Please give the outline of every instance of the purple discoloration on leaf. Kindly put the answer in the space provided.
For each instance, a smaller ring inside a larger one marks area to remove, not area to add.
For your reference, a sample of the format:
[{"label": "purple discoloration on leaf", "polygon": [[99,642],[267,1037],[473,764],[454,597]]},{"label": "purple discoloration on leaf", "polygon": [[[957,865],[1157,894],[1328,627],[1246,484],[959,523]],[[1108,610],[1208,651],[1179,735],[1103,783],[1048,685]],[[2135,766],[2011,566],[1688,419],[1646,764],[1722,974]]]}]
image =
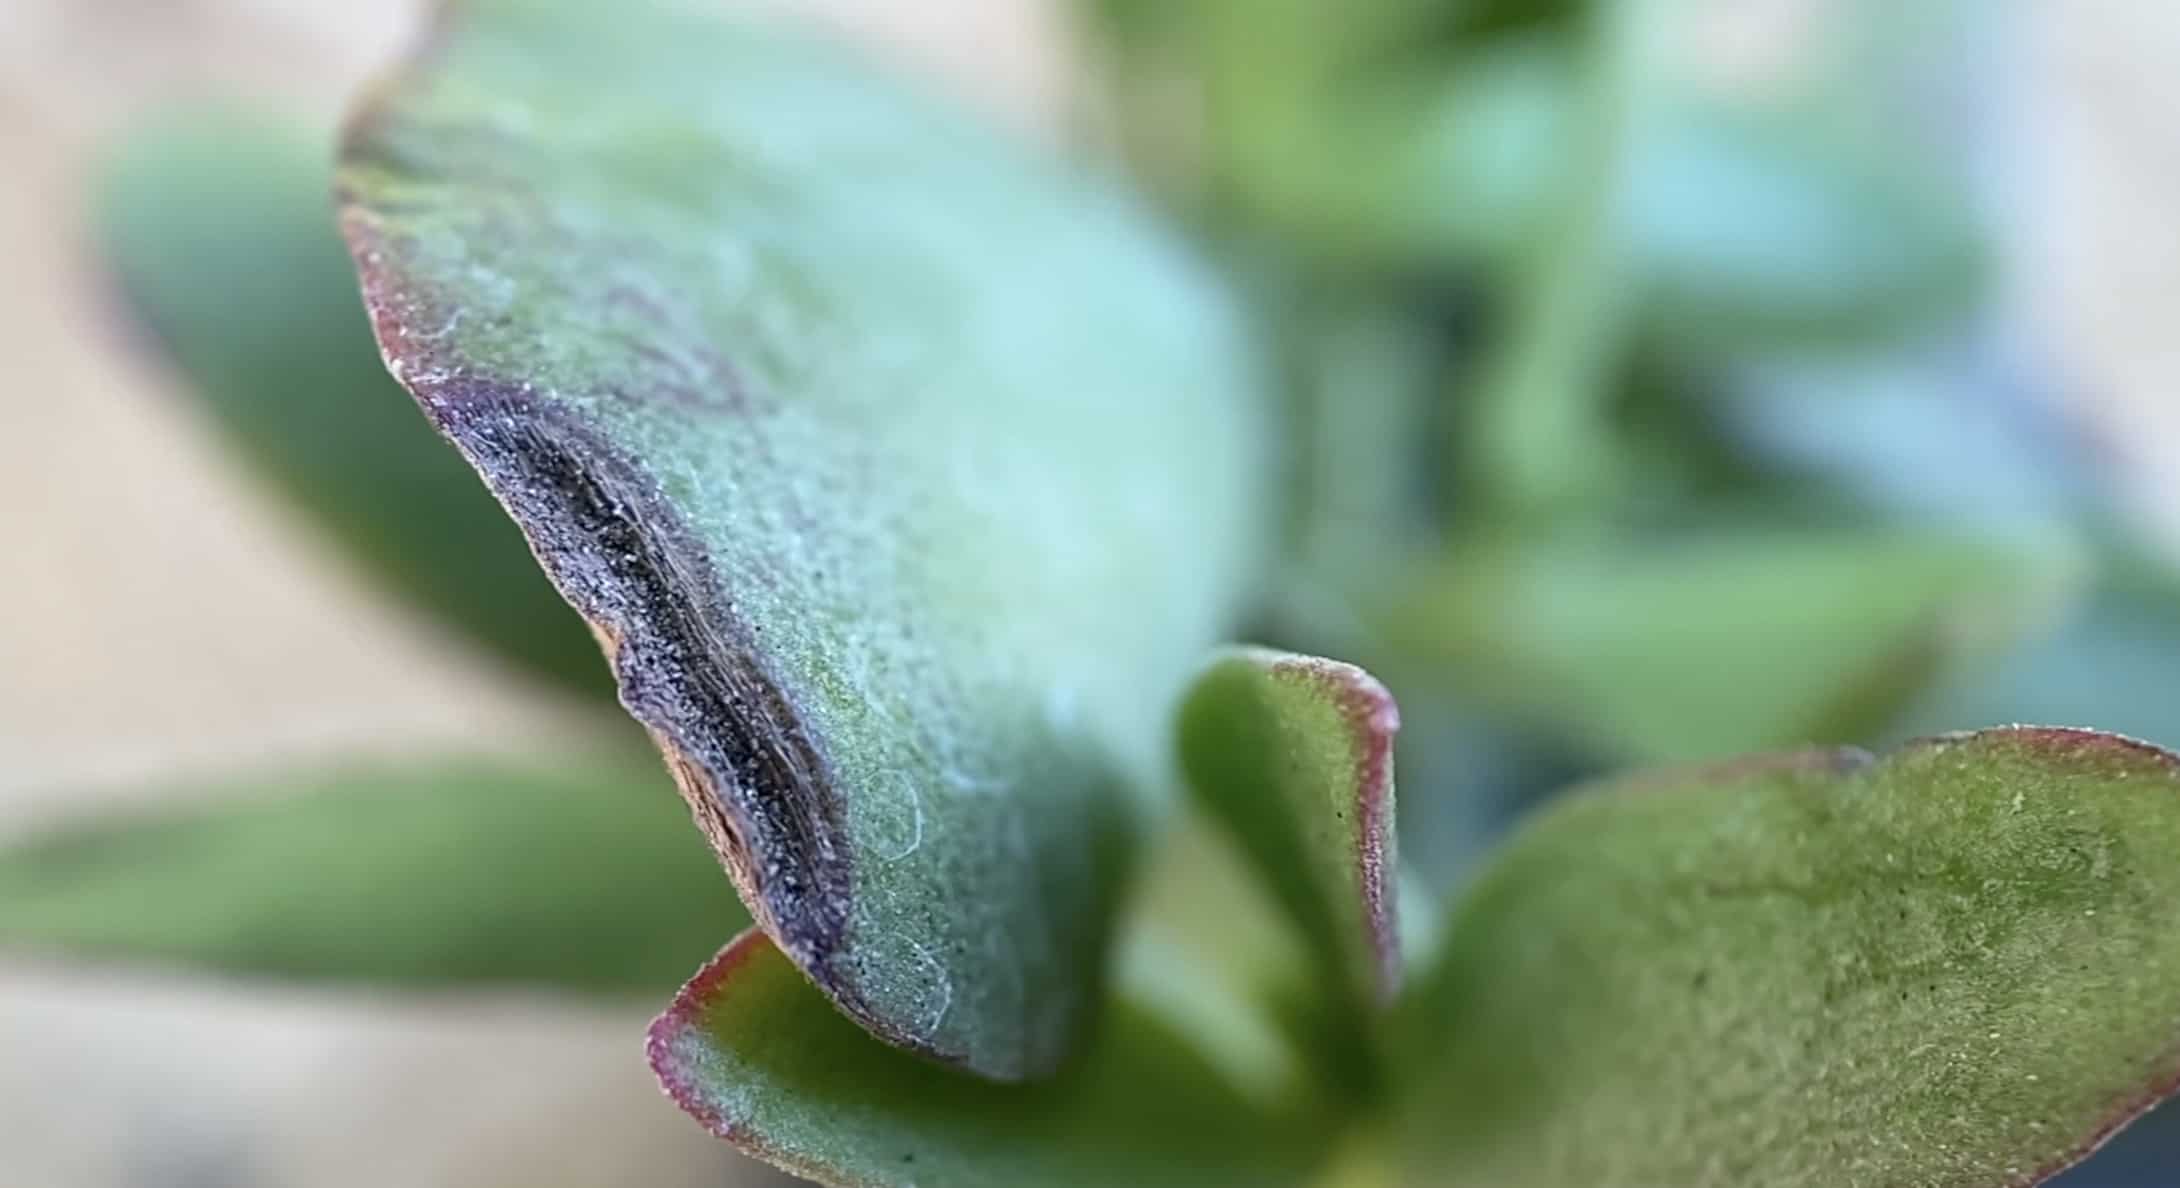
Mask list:
[{"label": "purple discoloration on leaf", "polygon": [[1396,888],[1398,850],[1393,815],[1393,751],[1401,720],[1397,702],[1381,682],[1359,666],[1321,658],[1253,650],[1250,657],[1266,665],[1276,678],[1306,681],[1323,692],[1338,708],[1348,727],[1355,756],[1352,780],[1355,810],[1354,855],[1357,889],[1365,913],[1364,928],[1376,957],[1377,1000],[1382,1005],[1390,1003],[1398,992],[1403,968]]},{"label": "purple discoloration on leaf", "polygon": [[1088,1047],[1050,1080],[1026,1085],[994,1085],[880,1045],[842,1019],[758,930],[736,939],[692,979],[648,1031],[647,1056],[667,1096],[714,1134],[759,1159],[822,1184],[863,1188],[945,1185],[949,1188],[1295,1188],[1307,1181],[1326,1155],[1329,1119],[1246,1097],[1198,1053],[1191,1038],[1124,1000],[1107,1003]]},{"label": "purple discoloration on leaf", "polygon": [[[462,0],[447,7],[427,46],[350,123],[339,181],[343,224],[387,364],[525,529],[537,556],[613,655],[623,702],[657,737],[698,820],[778,947],[863,1028],[888,1042],[1007,1081],[1051,1073],[1095,1004],[1112,909],[1158,778],[1159,738],[1188,661],[1226,630],[1265,541],[1260,394],[1241,319],[1213,278],[1111,191],[895,86],[846,54],[699,6],[642,2],[605,9],[575,0]],[[1024,297],[1064,293],[1066,309]]]},{"label": "purple discoloration on leaf", "polygon": [[702,1026],[702,1017],[720,996],[731,992],[730,982],[739,968],[771,944],[763,930],[748,930],[727,945],[679,990],[666,1011],[653,1021],[646,1034],[646,1057],[668,1098],[713,1134],[760,1158],[769,1157],[760,1137],[739,1126],[695,1083],[695,1067],[680,1047],[690,1032]]},{"label": "purple discoloration on leaf", "polygon": [[436,424],[453,439],[524,527],[541,562],[569,602],[593,625],[612,662],[624,707],[653,733],[699,825],[764,925],[789,954],[836,993],[844,989],[831,971],[847,918],[853,875],[846,854],[839,796],[794,703],[769,673],[727,608],[727,596],[681,561],[695,553],[664,501],[636,468],[582,427],[499,384],[464,377],[419,390]]},{"label": "purple discoloration on leaf", "polygon": [[844,852],[839,796],[796,708],[763,663],[715,579],[689,562],[701,553],[646,473],[576,417],[543,400],[528,383],[469,372],[440,329],[455,322],[449,305],[419,294],[390,269],[374,222],[354,215],[343,224],[356,250],[365,302],[390,370],[406,384],[432,423],[461,451],[518,523],[557,589],[593,628],[614,669],[622,703],[658,742],[693,817],[759,920],[789,953],[837,994],[846,992],[829,972],[847,919],[852,874]]}]

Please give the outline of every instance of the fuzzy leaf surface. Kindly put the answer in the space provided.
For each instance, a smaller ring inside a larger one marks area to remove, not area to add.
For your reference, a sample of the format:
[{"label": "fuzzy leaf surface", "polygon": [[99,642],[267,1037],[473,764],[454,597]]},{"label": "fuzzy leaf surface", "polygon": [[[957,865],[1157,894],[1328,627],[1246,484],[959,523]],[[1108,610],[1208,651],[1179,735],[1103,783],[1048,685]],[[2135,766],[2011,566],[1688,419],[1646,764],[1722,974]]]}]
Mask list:
[{"label": "fuzzy leaf surface", "polygon": [[691,3],[469,0],[447,6],[426,47],[361,108],[344,151],[344,223],[388,364],[522,524],[560,589],[608,642],[626,706],[653,731],[760,924],[844,1011],[884,1040],[1006,1080],[1052,1071],[1091,1010],[1114,904],[1187,667],[1226,629],[1260,547],[1261,399],[1239,317],[1211,276],[1119,194],[915,93],[841,50]]},{"label": "fuzzy leaf surface", "polygon": [[1920,741],[1879,760],[1857,750],[1815,750],[1626,778],[1577,794],[1515,838],[1456,908],[1437,971],[1418,982],[1398,1049],[1408,1063],[1402,1149],[1411,1185],[1559,1186],[1743,1185],[1986,1188],[2033,1184],[2067,1166],[2180,1084],[2180,789],[2180,757],[2142,743],[2089,731],[2020,727]]}]

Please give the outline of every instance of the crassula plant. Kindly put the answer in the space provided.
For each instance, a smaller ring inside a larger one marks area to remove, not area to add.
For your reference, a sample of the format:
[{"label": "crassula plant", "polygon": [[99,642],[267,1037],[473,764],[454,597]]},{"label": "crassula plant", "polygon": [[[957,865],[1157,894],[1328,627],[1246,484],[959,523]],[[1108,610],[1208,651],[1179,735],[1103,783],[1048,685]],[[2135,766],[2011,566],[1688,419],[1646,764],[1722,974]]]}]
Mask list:
[{"label": "crassula plant", "polygon": [[[1591,781],[1524,826],[1451,895],[1403,873],[1396,839],[1394,697],[1352,664],[1225,643],[1283,597],[1293,421],[1272,397],[1262,319],[1196,251],[1111,184],[1006,140],[832,47],[692,4],[460,0],[351,117],[339,157],[336,210],[385,368],[355,358],[354,286],[324,234],[316,163],[247,121],[165,139],[121,165],[101,222],[127,300],[259,462],[423,606],[574,690],[596,685],[555,598],[580,612],[718,862],[706,861],[650,763],[609,756],[547,772],[440,765],[347,776],[281,806],[48,840],[0,859],[0,937],[204,958],[261,970],[418,981],[446,974],[646,986],[696,944],[726,943],[651,1026],[647,1054],[670,1098],[727,1141],[792,1173],[836,1185],[1616,1186],[2033,1184],[2080,1159],[2180,1080],[2180,756],[2092,730],[2014,726],[1928,738],[1883,753],[1819,746]],[[1891,641],[1837,672],[1801,654],[1773,662],[1723,624],[1753,717],[1792,729],[1896,666]],[[1602,735],[1656,737],[1641,699],[1603,696]],[[1886,624],[1915,623],[1933,602],[1917,592],[1882,601]],[[1590,691],[1579,656],[1549,667],[1560,688]],[[418,920],[453,912],[468,931],[417,938]],[[1611,566],[1584,573],[1591,608],[1611,600]],[[389,372],[451,446],[426,442]],[[515,543],[456,454],[528,539]],[[1647,585],[1629,631],[1672,598]],[[1993,570],[1948,561],[1940,590]],[[1843,613],[1804,652],[1856,634]]]}]

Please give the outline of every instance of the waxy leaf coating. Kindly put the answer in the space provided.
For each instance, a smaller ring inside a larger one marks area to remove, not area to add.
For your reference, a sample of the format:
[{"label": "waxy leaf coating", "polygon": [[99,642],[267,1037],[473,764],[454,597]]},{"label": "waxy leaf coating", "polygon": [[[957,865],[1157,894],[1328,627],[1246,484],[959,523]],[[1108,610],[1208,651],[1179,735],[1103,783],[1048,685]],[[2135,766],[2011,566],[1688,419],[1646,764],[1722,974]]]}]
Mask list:
[{"label": "waxy leaf coating", "polygon": [[1986,1188],[2032,1184],[2070,1164],[2180,1083],[2180,759],[2149,745],[2087,731],[2023,727],[1923,740],[1880,760],[1854,750],[1812,751],[1616,781],[1577,795],[1513,840],[1454,914],[1440,965],[1404,1007],[1406,1184],[1525,1188],[1743,1185]]},{"label": "waxy leaf coating", "polygon": [[520,534],[387,373],[376,352],[351,265],[332,220],[330,138],[296,128],[277,118],[219,104],[178,108],[148,122],[114,146],[99,175],[95,206],[96,241],[134,323],[149,331],[196,399],[237,451],[381,583],[521,668],[592,695],[611,691],[595,642],[542,574]]},{"label": "waxy leaf coating", "polygon": [[1105,1011],[1086,1051],[1053,1081],[1031,1085],[995,1085],[882,1046],[841,1017],[759,931],[752,930],[721,952],[650,1029],[649,1058],[671,1097],[708,1127],[752,1155],[824,1184],[859,1187],[941,1185],[951,1188],[1153,1188],[1210,1185],[1263,1188],[1300,1184],[1325,1151],[1323,1129],[1246,1099],[1197,1055],[1189,1039],[1150,1014],[1119,1001]]},{"label": "waxy leaf coating", "polygon": [[1302,930],[1343,1001],[1353,1006],[1385,1003],[1398,987],[1402,964],[1398,938],[1392,749],[1399,711],[1384,687],[1359,668],[1334,661],[1258,649],[1242,649],[1221,658],[1198,679],[1182,709],[1180,737],[1183,765],[1197,800],[1233,835],[1279,903]]},{"label": "waxy leaf coating", "polygon": [[650,728],[762,926],[842,1009],[882,1039],[1004,1079],[1050,1072],[1095,1000],[1109,919],[1186,668],[1226,628],[1259,549],[1260,399],[1238,317],[1208,275],[1119,196],[874,73],[849,55],[690,3],[477,0],[449,5],[425,48],[357,113],[343,154],[343,221],[388,364],[523,526],[555,582],[607,643],[628,709]]},{"label": "waxy leaf coating", "polygon": [[188,803],[145,817],[77,824],[0,848],[0,947],[186,965],[251,975],[409,985],[493,982],[619,990],[669,987],[747,917],[652,758],[628,762],[577,760],[550,770],[485,758],[341,765],[235,781],[208,803]]}]

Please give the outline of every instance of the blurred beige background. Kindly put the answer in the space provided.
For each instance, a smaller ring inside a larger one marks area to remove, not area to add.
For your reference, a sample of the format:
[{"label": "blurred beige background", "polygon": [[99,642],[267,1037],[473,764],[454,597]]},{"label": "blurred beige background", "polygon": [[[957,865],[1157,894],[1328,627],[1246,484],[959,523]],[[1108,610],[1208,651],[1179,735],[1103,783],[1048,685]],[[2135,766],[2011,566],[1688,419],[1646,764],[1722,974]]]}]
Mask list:
[{"label": "blurred beige background", "polygon": [[[247,759],[453,745],[518,749],[573,718],[364,589],[290,517],[233,469],[157,368],[127,347],[87,259],[76,224],[81,166],[101,134],[166,97],[214,90],[259,95],[331,121],[349,87],[398,50],[417,5],[286,0],[3,0],[0,24],[0,506],[0,833],[132,800]],[[637,1048],[645,1011],[572,1006],[543,996],[405,1000],[0,964],[0,1183],[11,1185],[465,1185],[721,1184],[735,1174],[723,1150],[655,1097]],[[2144,498],[2179,524],[2180,454],[2152,443],[2180,441],[2180,234],[2171,224],[2180,203],[2180,5],[2130,0],[2044,0],[2035,7],[2023,103],[2036,154],[2037,227],[2020,260],[2024,300],[2050,328],[2079,399],[2102,421]],[[1028,129],[1060,128],[1075,108],[1061,0],[775,0],[851,31]],[[1817,0],[1712,0],[1722,46],[1736,27],[1769,27]]]}]

